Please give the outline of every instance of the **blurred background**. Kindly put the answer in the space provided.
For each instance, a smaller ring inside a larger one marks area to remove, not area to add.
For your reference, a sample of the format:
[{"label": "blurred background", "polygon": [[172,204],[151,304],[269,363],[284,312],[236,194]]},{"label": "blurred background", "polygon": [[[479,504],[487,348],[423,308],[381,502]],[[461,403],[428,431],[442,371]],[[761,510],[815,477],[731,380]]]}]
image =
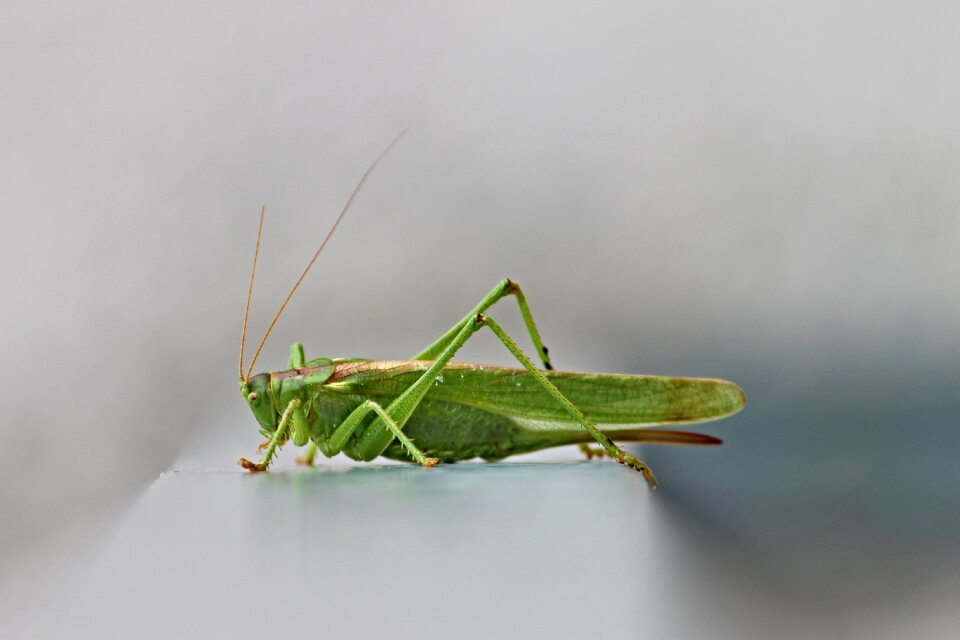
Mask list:
[{"label": "blurred background", "polygon": [[[0,298],[0,357],[8,384],[0,419],[0,593],[20,593],[39,563],[120,513],[229,406],[244,445],[258,440],[237,394],[235,358],[260,204],[268,210],[250,330],[257,338],[370,161],[404,127],[411,131],[375,174],[269,341],[257,369],[281,369],[294,339],[315,355],[403,358],[425,346],[506,275],[522,283],[558,369],[727,377],[742,385],[750,402],[742,415],[707,429],[728,441],[720,450],[652,449],[644,452],[665,486],[655,509],[689,535],[726,549],[725,566],[795,605],[793,621],[827,615],[841,631],[855,617],[880,616],[876,631],[937,636],[953,620],[960,581],[960,431],[958,424],[960,173],[959,7],[949,2],[509,3],[87,3],[14,1],[0,8]],[[493,337],[468,344],[462,358],[509,364]],[[495,313],[518,336],[523,325],[507,305]]]}]

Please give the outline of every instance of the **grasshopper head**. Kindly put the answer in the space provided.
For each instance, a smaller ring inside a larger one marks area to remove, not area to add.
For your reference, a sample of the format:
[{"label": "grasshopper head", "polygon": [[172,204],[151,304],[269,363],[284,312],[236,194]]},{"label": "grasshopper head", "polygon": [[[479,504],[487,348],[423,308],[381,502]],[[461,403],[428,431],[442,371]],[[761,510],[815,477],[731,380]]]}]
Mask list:
[{"label": "grasshopper head", "polygon": [[247,403],[266,435],[272,434],[275,430],[277,425],[277,415],[270,388],[270,376],[267,372],[253,376],[245,384],[242,380],[240,390],[242,396]]}]

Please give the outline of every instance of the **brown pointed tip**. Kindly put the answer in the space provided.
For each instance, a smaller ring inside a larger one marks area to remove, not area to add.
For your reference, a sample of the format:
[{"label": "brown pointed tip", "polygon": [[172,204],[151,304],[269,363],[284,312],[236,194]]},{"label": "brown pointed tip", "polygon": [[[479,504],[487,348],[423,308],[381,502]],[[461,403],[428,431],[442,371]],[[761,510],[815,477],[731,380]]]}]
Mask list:
[{"label": "brown pointed tip", "polygon": [[714,436],[700,433],[668,429],[646,428],[637,428],[613,431],[609,433],[619,442],[631,442],[651,444],[698,445],[719,445],[724,444],[722,440]]}]

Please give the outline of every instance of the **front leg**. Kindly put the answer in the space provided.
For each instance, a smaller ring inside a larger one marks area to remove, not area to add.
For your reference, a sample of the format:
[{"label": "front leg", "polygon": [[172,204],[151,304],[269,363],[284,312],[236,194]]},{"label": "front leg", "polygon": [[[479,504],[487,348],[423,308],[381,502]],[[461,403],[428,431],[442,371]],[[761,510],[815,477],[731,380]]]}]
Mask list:
[{"label": "front leg", "polygon": [[268,444],[264,455],[259,463],[254,463],[242,457],[237,463],[243,468],[253,473],[266,471],[272,461],[278,446],[287,440],[289,427],[295,413],[299,413],[305,422],[305,418],[300,411],[301,400],[294,398],[288,404],[283,413],[279,424]]}]

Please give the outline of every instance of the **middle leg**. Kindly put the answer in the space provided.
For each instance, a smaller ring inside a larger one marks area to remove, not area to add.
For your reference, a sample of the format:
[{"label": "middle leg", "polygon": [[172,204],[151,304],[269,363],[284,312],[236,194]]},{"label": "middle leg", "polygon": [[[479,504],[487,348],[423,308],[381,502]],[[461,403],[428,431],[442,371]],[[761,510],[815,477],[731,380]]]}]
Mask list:
[{"label": "middle leg", "polygon": [[398,439],[411,458],[420,465],[428,467],[436,466],[439,462],[436,458],[428,457],[419,449],[384,408],[376,402],[368,399],[355,408],[334,431],[330,438],[320,445],[320,449],[325,456],[330,457],[342,451],[351,437],[367,415],[371,412],[375,412],[386,425],[393,438]]}]

